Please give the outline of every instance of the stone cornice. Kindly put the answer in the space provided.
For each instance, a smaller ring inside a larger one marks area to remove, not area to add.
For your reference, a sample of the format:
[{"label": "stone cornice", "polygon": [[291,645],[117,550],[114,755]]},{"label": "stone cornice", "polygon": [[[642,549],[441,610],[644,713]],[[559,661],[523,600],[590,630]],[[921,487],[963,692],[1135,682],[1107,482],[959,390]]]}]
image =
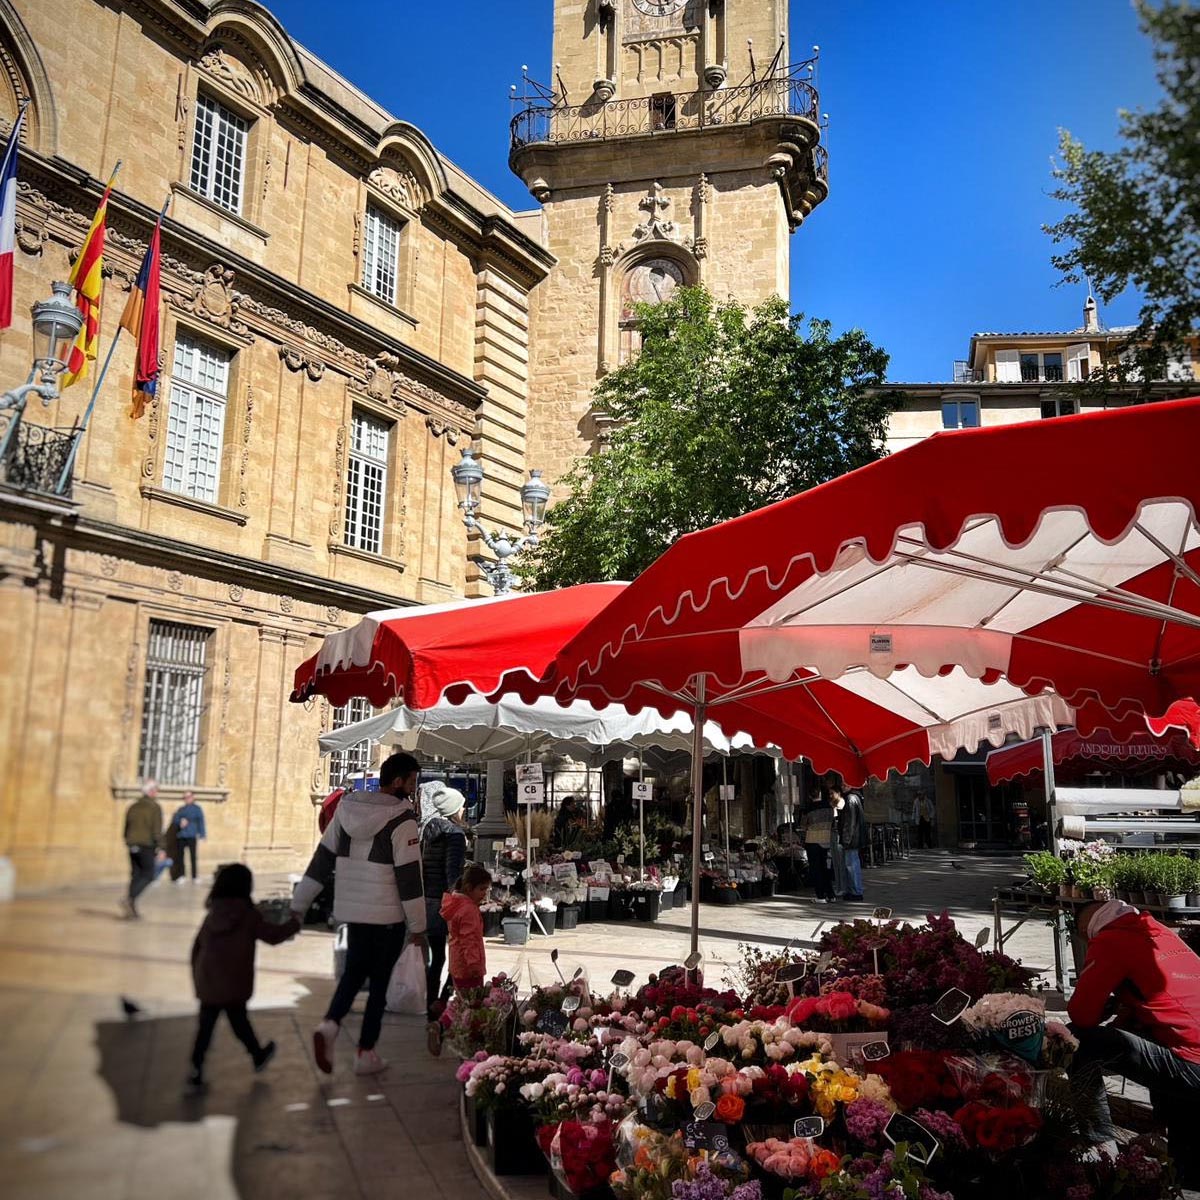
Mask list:
[{"label": "stone cornice", "polygon": [[[414,409],[470,426],[487,389],[434,359],[391,338],[368,323],[301,289],[191,228],[168,217],[163,226],[163,284],[170,306],[212,318],[232,336],[249,342],[257,332],[280,344],[300,345],[355,384],[368,385],[381,355],[386,355],[400,392]],[[77,250],[103,185],[62,162],[23,150],[22,177],[19,192],[18,244],[25,253],[38,254],[42,242],[52,239]],[[106,269],[131,282],[158,214],[143,203],[115,191],[110,198]],[[226,296],[220,312],[204,311],[205,302],[223,288]],[[31,209],[39,219],[29,222]]]},{"label": "stone cornice", "polygon": [[52,512],[49,505],[27,503],[21,495],[0,490],[0,521],[37,526],[48,539],[61,539],[73,550],[112,556],[274,594],[284,593],[296,600],[358,613],[411,604],[389,592],[380,592],[335,579],[322,577],[274,563],[266,563],[217,549],[79,515],[66,503]]}]

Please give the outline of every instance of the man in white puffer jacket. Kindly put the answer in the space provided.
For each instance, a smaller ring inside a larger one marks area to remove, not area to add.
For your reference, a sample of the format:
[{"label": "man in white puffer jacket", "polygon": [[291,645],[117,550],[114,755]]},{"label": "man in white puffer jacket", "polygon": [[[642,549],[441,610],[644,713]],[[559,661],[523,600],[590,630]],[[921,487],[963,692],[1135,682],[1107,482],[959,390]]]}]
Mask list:
[{"label": "man in white puffer jacket", "polygon": [[313,1034],[314,1054],[319,1069],[332,1073],[332,1052],[341,1023],[365,982],[370,984],[358,1045],[355,1072],[361,1075],[378,1073],[388,1065],[376,1052],[390,976],[404,946],[406,931],[425,954],[426,923],[417,814],[413,801],[420,765],[410,754],[396,753],[381,764],[379,792],[354,792],[342,798],[294,894],[291,907],[301,918],[318,894],[336,877],[333,915],[349,926],[346,965],[324,1018]]}]

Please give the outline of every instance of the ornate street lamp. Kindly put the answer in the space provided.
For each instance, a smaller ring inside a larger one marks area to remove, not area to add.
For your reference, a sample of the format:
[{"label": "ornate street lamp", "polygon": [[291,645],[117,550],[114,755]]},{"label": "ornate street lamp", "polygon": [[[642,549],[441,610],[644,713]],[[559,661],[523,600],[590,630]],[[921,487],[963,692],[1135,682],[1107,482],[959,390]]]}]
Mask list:
[{"label": "ornate street lamp", "polygon": [[0,395],[0,409],[17,408],[22,410],[29,395],[38,394],[47,406],[59,396],[59,377],[66,368],[71,348],[82,326],[83,316],[70,297],[70,287],[66,282],[52,282],[52,297],[32,305],[33,349],[33,364],[28,380],[25,384]]},{"label": "ornate street lamp", "polygon": [[526,536],[515,538],[503,531],[488,533],[478,520],[484,474],[473,448],[462,449],[460,462],[450,468],[466,528],[479,534],[485,545],[496,557],[496,562],[477,555],[473,558],[485,575],[497,596],[511,591],[514,575],[508,561],[513,555],[538,544],[538,531],[544,522],[546,506],[550,496],[550,487],[541,479],[541,470],[530,470],[530,478],[520,489],[524,523],[527,531]]}]

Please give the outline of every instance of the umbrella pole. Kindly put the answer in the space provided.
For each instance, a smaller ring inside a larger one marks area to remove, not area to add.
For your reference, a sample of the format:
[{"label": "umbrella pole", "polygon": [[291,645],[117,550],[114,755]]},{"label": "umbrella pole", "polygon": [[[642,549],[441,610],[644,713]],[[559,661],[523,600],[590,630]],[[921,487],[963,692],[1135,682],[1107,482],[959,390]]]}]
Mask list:
[{"label": "umbrella pole", "polygon": [[1044,726],[1040,731],[1043,759],[1044,786],[1046,805],[1049,850],[1054,854],[1058,854],[1058,841],[1056,829],[1055,794],[1055,781],[1052,742],[1053,730]]},{"label": "umbrella pole", "polygon": [[[645,863],[644,816],[644,801],[639,788],[639,830],[640,854],[639,881],[644,881]],[[642,752],[639,748],[639,783],[644,782],[644,762]]]},{"label": "umbrella pole", "polygon": [[[526,832],[527,836],[526,855],[526,896],[528,936],[532,936],[532,927],[535,920],[544,937],[546,934],[545,927],[534,906],[534,872],[531,829],[532,825],[532,805],[526,803]],[[532,740],[527,745],[527,763],[532,763]]]},{"label": "umbrella pole", "polygon": [[693,734],[691,776],[693,800],[691,925],[690,952],[694,954],[699,951],[699,883],[703,806],[703,730],[706,718],[705,689],[705,676],[696,676],[696,704],[693,714]]},{"label": "umbrella pole", "polygon": [[726,864],[726,875],[729,876],[731,872],[731,860],[729,842],[729,810],[727,794],[727,776],[728,756],[722,754],[722,785],[721,796],[724,830],[724,844]]}]

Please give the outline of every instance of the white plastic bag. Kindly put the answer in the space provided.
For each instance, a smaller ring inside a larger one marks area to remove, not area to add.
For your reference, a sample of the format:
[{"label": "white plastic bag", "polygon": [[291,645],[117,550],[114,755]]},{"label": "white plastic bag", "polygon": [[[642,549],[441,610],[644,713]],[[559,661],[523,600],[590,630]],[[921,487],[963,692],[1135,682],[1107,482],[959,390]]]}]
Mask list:
[{"label": "white plastic bag", "polygon": [[404,949],[393,970],[387,992],[386,1009],[391,1012],[415,1015],[425,1015],[427,1010],[426,993],[426,964],[422,948],[411,942]]}]

